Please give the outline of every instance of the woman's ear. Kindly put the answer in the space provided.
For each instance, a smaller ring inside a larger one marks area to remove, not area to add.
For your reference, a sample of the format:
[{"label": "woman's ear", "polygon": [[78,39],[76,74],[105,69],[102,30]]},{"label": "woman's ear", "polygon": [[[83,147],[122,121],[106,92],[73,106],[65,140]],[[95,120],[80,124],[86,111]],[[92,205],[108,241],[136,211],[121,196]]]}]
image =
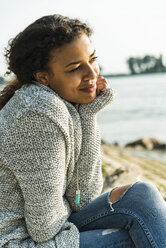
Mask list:
[{"label": "woman's ear", "polygon": [[46,86],[48,86],[49,85],[47,72],[37,71],[39,72],[36,72],[33,74],[36,80],[37,81],[42,84]]}]

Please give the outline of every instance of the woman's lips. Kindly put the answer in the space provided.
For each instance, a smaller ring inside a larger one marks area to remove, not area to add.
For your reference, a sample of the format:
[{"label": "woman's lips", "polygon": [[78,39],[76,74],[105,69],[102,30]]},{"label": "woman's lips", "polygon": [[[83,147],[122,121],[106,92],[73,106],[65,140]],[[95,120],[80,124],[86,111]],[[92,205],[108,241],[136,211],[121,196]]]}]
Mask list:
[{"label": "woman's lips", "polygon": [[79,90],[86,92],[92,92],[96,90],[96,84],[92,84],[94,85],[91,85],[81,89]]}]

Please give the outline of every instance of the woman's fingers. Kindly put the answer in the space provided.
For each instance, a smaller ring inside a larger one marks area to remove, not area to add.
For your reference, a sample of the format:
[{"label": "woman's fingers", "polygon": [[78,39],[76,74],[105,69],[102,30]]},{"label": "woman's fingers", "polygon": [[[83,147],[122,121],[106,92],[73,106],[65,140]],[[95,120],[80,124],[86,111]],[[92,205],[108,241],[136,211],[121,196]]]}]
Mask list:
[{"label": "woman's fingers", "polygon": [[100,76],[99,78],[98,76],[98,79],[96,83],[97,87],[96,92],[97,95],[99,95],[100,91],[103,90],[103,89],[108,87],[108,83],[106,79],[104,77]]}]

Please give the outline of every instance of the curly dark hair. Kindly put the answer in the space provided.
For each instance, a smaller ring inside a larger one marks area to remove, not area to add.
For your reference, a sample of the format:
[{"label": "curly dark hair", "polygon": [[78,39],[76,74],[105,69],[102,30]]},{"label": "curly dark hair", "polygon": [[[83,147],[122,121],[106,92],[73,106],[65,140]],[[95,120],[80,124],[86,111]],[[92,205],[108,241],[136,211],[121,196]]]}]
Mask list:
[{"label": "curly dark hair", "polygon": [[6,74],[13,72],[15,76],[14,80],[10,81],[4,89],[0,93],[0,110],[13,95],[15,91],[21,87],[24,84],[32,83],[34,79],[34,73],[38,71],[48,70],[47,66],[49,61],[51,57],[51,51],[73,41],[81,35],[86,34],[89,38],[93,31],[87,24],[77,19],[71,19],[67,17],[60,15],[48,15],[50,16],[45,16],[37,20],[31,24],[24,30],[21,32],[13,39],[8,42],[8,46],[5,51],[5,55],[8,65],[8,70]]}]

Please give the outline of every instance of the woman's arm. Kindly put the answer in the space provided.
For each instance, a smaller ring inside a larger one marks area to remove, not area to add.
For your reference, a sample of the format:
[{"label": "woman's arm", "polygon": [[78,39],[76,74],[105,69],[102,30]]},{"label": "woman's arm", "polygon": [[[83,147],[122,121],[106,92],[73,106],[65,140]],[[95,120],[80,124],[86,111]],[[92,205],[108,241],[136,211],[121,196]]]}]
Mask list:
[{"label": "woman's arm", "polygon": [[62,132],[53,121],[43,114],[30,111],[17,118],[13,124],[3,143],[4,150],[3,153],[3,158],[15,175],[18,181],[18,185],[21,189],[24,202],[24,212],[27,229],[32,239],[38,242],[45,242],[50,239],[55,238],[56,244],[61,244],[56,247],[78,247],[79,233],[76,227],[72,223],[66,222],[69,216],[71,211],[68,203],[64,196],[66,181],[66,172],[67,168],[66,159],[66,144],[65,138]]},{"label": "woman's arm", "polygon": [[[96,115],[101,109],[112,101],[114,95],[112,89],[106,89],[106,82],[101,77],[100,83],[98,95],[94,101],[88,104],[80,104],[78,109],[80,116],[81,120],[82,132],[82,143],[80,155],[78,160],[76,164],[76,168],[74,174],[73,179],[67,190],[67,197],[72,207],[72,211],[78,211],[86,205],[101,193],[103,183],[102,179],[101,156],[100,148],[101,142],[100,136],[96,119]],[[74,203],[75,201],[75,193],[74,191],[77,187],[77,178],[78,180],[78,185],[80,192],[80,203],[77,207]]]}]

